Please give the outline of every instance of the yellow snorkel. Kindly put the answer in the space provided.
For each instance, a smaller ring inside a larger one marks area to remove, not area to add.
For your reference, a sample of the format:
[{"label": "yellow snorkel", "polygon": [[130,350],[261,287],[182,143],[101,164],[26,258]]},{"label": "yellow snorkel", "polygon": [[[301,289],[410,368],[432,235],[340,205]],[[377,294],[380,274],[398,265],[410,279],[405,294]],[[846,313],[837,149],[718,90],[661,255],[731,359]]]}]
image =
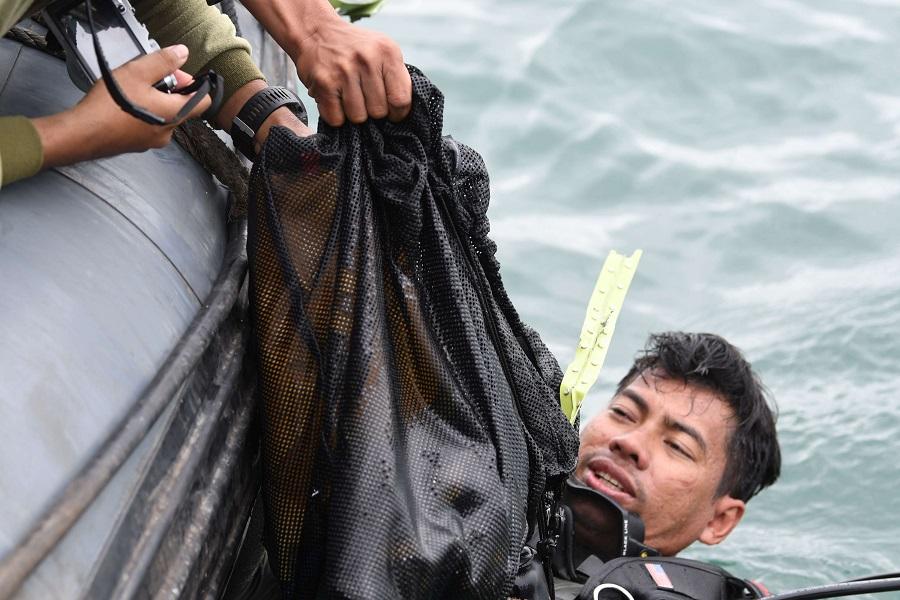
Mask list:
[{"label": "yellow snorkel", "polygon": [[637,249],[629,258],[612,250],[605,261],[594,288],[586,313],[574,359],[568,366],[560,387],[560,397],[561,407],[570,422],[574,424],[585,396],[597,378],[605,360],[611,339],[626,295],[643,252]]}]

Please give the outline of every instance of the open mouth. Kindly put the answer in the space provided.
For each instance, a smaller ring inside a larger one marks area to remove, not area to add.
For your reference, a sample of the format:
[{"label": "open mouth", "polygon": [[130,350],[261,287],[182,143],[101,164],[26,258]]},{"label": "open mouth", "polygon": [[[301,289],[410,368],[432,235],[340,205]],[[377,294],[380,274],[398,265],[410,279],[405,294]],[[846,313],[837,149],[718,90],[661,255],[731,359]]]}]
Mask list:
[{"label": "open mouth", "polygon": [[600,471],[593,471],[594,475],[598,478],[606,482],[615,488],[621,491],[625,492],[624,486],[617,480],[610,475],[604,472]]},{"label": "open mouth", "polygon": [[637,496],[634,482],[628,476],[627,472],[606,457],[598,457],[588,462],[582,476],[584,483],[600,492],[604,493],[621,504],[626,503],[630,505]]}]

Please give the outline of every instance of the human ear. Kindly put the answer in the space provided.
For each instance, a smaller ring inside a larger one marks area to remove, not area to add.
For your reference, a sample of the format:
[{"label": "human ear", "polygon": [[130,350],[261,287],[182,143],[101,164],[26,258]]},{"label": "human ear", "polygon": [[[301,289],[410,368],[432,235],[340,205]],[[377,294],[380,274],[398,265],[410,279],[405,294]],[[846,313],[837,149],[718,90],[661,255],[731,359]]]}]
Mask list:
[{"label": "human ear", "polygon": [[740,521],[745,511],[745,502],[725,494],[714,501],[714,514],[701,533],[698,539],[705,544],[714,545],[723,541]]}]

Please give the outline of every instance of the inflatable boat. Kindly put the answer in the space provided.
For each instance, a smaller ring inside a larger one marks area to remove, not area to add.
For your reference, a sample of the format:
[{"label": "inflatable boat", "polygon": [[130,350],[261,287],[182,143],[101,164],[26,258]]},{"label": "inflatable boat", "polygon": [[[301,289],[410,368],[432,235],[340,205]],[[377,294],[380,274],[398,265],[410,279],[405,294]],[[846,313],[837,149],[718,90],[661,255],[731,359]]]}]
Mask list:
[{"label": "inflatable boat", "polygon": [[[0,598],[46,598],[218,597],[227,584],[258,488],[254,466],[257,456],[253,432],[252,378],[244,362],[247,341],[242,290],[246,275],[245,225],[226,223],[230,194],[174,142],[165,148],[53,169],[0,189]],[[0,114],[38,116],[64,110],[82,97],[68,78],[64,61],[8,39],[0,39]]]}]

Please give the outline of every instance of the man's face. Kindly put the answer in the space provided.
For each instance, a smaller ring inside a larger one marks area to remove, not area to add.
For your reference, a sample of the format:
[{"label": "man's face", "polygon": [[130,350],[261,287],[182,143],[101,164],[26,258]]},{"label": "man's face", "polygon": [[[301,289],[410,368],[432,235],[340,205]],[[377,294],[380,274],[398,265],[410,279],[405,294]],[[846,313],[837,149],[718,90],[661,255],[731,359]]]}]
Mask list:
[{"label": "man's face", "polygon": [[609,496],[626,509],[639,515],[645,523],[645,543],[671,556],[698,539],[713,545],[725,538],[743,515],[744,503],[729,496],[716,497],[716,492],[725,469],[727,441],[732,430],[732,411],[720,397],[707,389],[645,372],[613,399],[606,410],[592,419],[582,434],[576,477],[589,486]]}]

